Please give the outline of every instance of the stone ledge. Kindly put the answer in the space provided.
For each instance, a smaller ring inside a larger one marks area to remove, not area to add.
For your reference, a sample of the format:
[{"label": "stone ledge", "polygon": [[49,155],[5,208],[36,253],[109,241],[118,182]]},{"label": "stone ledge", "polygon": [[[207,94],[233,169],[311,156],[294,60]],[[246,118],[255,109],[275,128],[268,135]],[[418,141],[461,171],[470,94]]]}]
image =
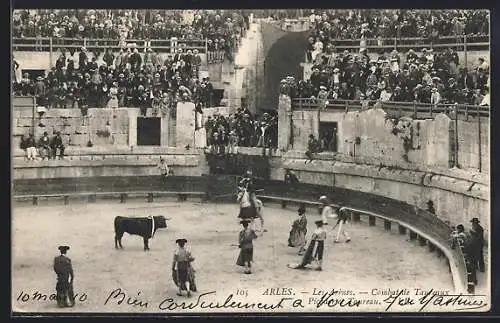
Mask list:
[{"label": "stone ledge", "polygon": [[[118,167],[123,166],[156,166],[159,162],[159,157],[131,155],[113,156],[108,156],[102,155],[98,156],[90,155],[84,156],[68,156],[62,160],[47,160],[25,161],[23,157],[13,159],[13,169],[16,170],[31,168],[71,167],[101,167],[114,166]],[[169,166],[180,166],[195,167],[199,165],[199,160],[197,156],[182,156],[169,155],[164,156]]]},{"label": "stone ledge", "polygon": [[445,190],[484,200],[489,200],[489,187],[481,183],[466,180],[449,176],[410,170],[397,169],[393,169],[371,165],[363,165],[333,161],[316,160],[305,165],[303,160],[288,159],[284,161],[282,166],[296,171],[324,174],[324,176],[333,175],[342,175],[375,179],[379,179],[424,186]]},{"label": "stone ledge", "polygon": [[315,172],[331,174],[341,174],[354,176],[369,177],[397,181],[419,185],[422,181],[422,177],[426,174],[423,172],[417,172],[409,170],[398,169],[394,170],[373,165],[363,165],[334,161],[329,161],[315,160],[305,165],[302,160],[291,160],[287,159],[283,164],[284,167],[307,172]]},{"label": "stone ledge", "polygon": [[[462,179],[467,181],[476,182],[485,185],[489,185],[490,179],[490,175],[487,173],[481,173],[476,170],[469,170],[454,168],[447,169],[434,167],[427,165],[416,165],[412,163],[404,163],[404,164],[389,160],[381,160],[373,158],[361,156],[357,157],[352,157],[344,154],[331,152],[325,152],[317,155],[316,160],[342,162],[363,165],[372,165],[380,168],[381,164],[385,168],[398,168],[410,171],[429,173]],[[289,151],[283,154],[284,160],[289,159],[301,159],[305,162],[305,152],[301,151]]]},{"label": "stone ledge", "polygon": [[[204,153],[201,149],[194,149],[186,150],[185,148],[171,147],[134,147],[111,145],[102,146],[86,147],[66,146],[65,155],[70,156],[104,155],[108,156],[117,155],[184,155],[197,156]],[[13,157],[24,157],[24,152],[16,146],[12,151]]]}]

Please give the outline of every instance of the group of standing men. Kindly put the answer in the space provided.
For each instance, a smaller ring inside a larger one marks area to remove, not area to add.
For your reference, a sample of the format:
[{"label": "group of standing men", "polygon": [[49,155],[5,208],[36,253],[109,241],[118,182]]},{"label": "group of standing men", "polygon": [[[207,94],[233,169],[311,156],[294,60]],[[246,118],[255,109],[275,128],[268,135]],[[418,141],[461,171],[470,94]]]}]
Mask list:
[{"label": "group of standing men", "polygon": [[481,272],[485,272],[484,251],[484,228],[481,226],[478,218],[474,218],[470,221],[472,225],[468,233],[462,224],[457,225],[455,230],[452,232],[451,237],[452,248],[460,247],[464,256],[468,275],[468,291],[473,293],[474,287],[478,283],[477,276],[477,269]]}]

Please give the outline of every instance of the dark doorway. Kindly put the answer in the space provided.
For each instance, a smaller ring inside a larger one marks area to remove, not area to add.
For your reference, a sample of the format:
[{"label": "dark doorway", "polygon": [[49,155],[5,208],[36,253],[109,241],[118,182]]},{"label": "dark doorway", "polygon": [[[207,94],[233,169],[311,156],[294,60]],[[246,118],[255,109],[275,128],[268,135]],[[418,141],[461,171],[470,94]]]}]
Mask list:
[{"label": "dark doorway", "polygon": [[31,80],[37,80],[35,79],[39,76],[44,77],[45,75],[45,70],[41,69],[23,69],[21,74],[28,73],[29,76]]},{"label": "dark doorway", "polygon": [[224,96],[224,89],[213,89],[212,94],[212,107],[219,107]]},{"label": "dark doorway", "polygon": [[137,146],[160,146],[161,130],[161,118],[157,117],[137,117]]},{"label": "dark doorway", "polygon": [[326,151],[337,152],[337,146],[338,138],[337,140],[338,130],[338,122],[320,122],[319,127],[319,137],[321,145],[322,151]]}]

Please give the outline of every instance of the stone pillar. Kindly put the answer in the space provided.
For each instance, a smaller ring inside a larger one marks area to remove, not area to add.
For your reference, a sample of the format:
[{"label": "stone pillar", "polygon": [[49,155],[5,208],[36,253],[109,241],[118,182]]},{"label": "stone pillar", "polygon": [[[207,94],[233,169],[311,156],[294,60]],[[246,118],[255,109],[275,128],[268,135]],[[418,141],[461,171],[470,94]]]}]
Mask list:
[{"label": "stone pillar", "polygon": [[128,145],[129,147],[136,146],[137,146],[137,119],[139,111],[139,109],[128,109],[129,123],[129,128]]},{"label": "stone pillar", "polygon": [[204,127],[195,131],[195,147],[198,148],[203,148],[207,146],[206,130]]},{"label": "stone pillar", "polygon": [[194,103],[190,102],[179,102],[177,105],[176,135],[176,147],[180,147],[182,148],[187,146],[194,147],[195,141],[195,107]]},{"label": "stone pillar", "polygon": [[291,125],[291,99],[288,95],[280,94],[279,100],[278,111],[278,149],[283,149],[288,151],[290,143]]},{"label": "stone pillar", "polygon": [[160,146],[164,147],[168,147],[169,143],[169,118],[171,117],[167,114],[166,116],[162,117],[161,118],[161,129]]},{"label": "stone pillar", "polygon": [[448,168],[453,166],[452,163],[454,157],[452,153],[452,149],[454,145],[450,137],[450,131],[454,130],[453,126],[453,122],[447,115],[440,113],[432,121],[428,121],[429,123],[427,130],[427,138],[429,138],[426,148],[427,165],[432,166],[438,166]]}]

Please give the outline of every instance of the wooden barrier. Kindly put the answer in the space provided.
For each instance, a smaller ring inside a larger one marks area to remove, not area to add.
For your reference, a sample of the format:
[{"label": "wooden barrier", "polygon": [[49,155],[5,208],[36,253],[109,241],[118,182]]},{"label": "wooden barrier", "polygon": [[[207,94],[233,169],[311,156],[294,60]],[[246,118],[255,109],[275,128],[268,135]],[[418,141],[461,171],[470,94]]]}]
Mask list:
[{"label": "wooden barrier", "polygon": [[154,197],[169,196],[177,196],[179,200],[186,201],[190,197],[205,197],[205,192],[200,191],[196,192],[158,191],[153,192],[141,191],[131,191],[127,192],[97,192],[99,193],[91,192],[65,193],[56,194],[24,195],[19,195],[13,196],[14,200],[22,201],[23,200],[32,199],[34,206],[38,206],[40,197],[45,199],[63,197],[64,199],[64,205],[70,204],[70,197],[87,197],[87,201],[90,203],[95,203],[98,197],[103,198],[118,198],[121,203],[125,203],[130,196],[142,197],[146,197],[146,201],[150,203],[154,202]]}]

